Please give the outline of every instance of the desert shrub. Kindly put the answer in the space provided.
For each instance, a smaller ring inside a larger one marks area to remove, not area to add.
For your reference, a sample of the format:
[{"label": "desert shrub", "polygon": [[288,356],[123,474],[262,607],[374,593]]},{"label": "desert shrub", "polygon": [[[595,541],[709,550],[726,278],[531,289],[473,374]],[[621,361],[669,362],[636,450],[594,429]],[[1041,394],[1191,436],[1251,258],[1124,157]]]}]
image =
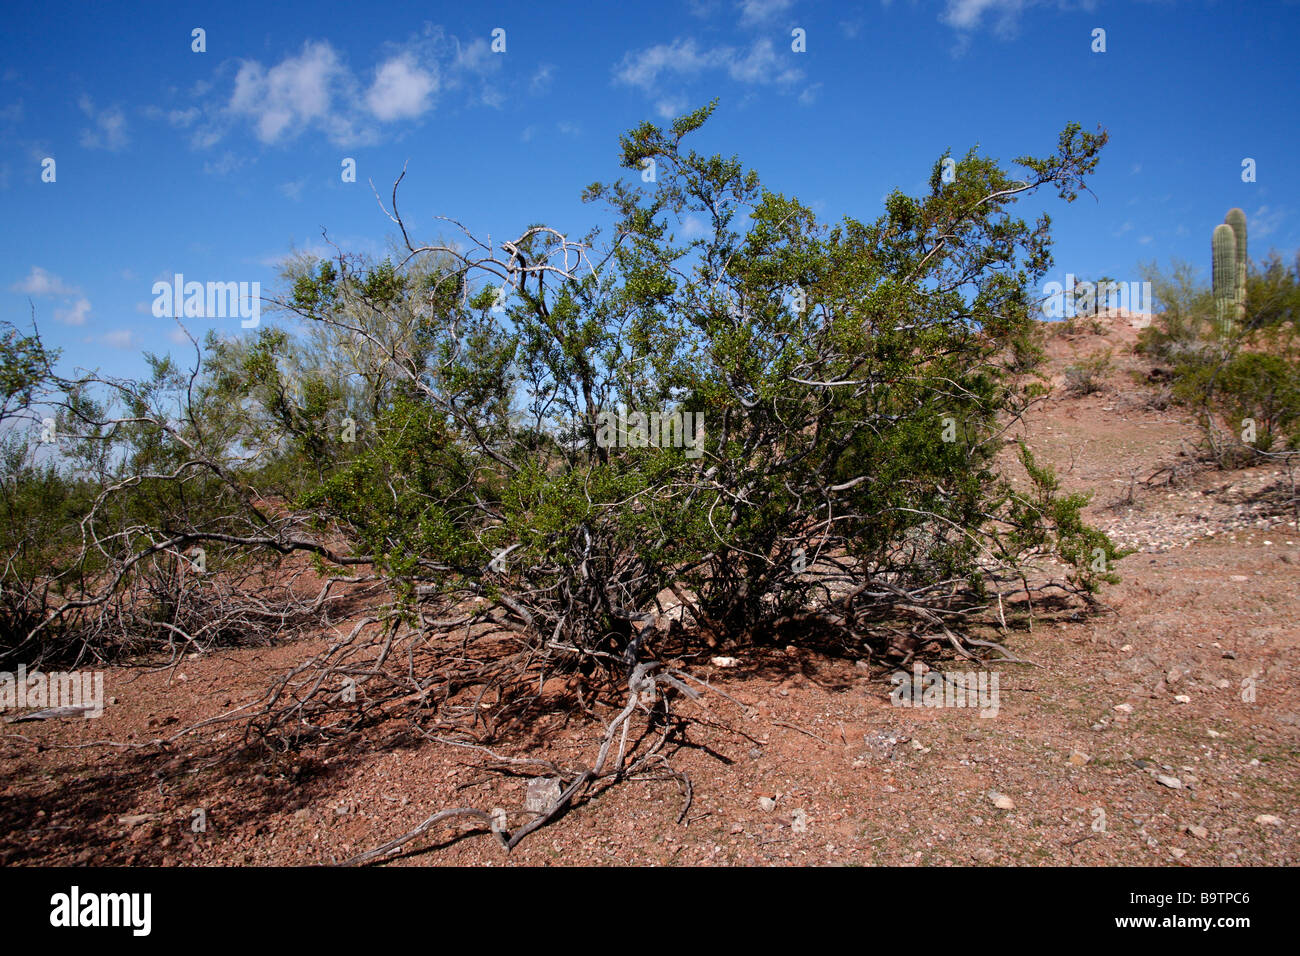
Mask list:
[{"label": "desert shrub", "polygon": [[[653,162],[657,181],[591,185],[583,199],[604,206],[605,225],[579,242],[538,224],[490,258],[446,244],[415,244],[378,263],[347,256],[294,263],[280,307],[299,328],[269,326],[246,339],[208,339],[203,364],[192,375],[154,357],[148,380],[62,383],[61,412],[74,427],[68,448],[97,495],[78,520],[83,535],[68,557],[80,574],[42,614],[98,653],[110,645],[114,614],[141,640],[181,647],[239,629],[265,635],[322,608],[334,581],[383,586],[383,604],[372,619],[386,629],[363,673],[377,676],[399,632],[428,648],[426,637],[492,616],[516,629],[514,664],[455,663],[485,687],[484,666],[520,673],[555,662],[618,674],[660,652],[671,634],[678,652],[822,629],[852,653],[868,655],[900,627],[937,633],[964,654],[971,651],[960,632],[1026,581],[1039,557],[1063,559],[1069,574],[1044,586],[1088,595],[1113,577],[1114,547],[1080,519],[1084,498],[1060,495],[1051,472],[1022,457],[1031,490],[1017,491],[998,463],[1001,429],[1039,393],[1019,375],[1036,360],[1031,298],[1051,262],[1047,217],[1028,223],[1012,214],[1017,200],[1045,188],[1073,202],[1106,139],[1067,126],[1053,155],[1020,157],[1018,178],[971,150],[948,183],[937,160],[924,196],[891,193],[878,219],[824,224],[800,201],[768,189],[734,157],[699,155],[682,144],[708,120],[711,105],[661,128],[645,123],[621,139],[621,166],[635,174]],[[297,555],[328,583],[315,602],[266,599],[251,581]],[[654,436],[634,417],[651,413],[678,426]],[[332,685],[322,677],[292,701],[296,712]],[[207,576],[195,577],[187,563],[194,548],[209,550]],[[679,240],[686,221],[708,223],[703,234]],[[669,593],[682,610],[671,619],[662,612]]]},{"label": "desert shrub", "polygon": [[1187,263],[1176,263],[1172,276],[1165,276],[1153,265],[1144,267],[1144,276],[1151,282],[1164,313],[1141,336],[1139,348],[1170,366],[1170,397],[1196,414],[1208,454],[1220,467],[1234,467],[1270,458],[1289,458],[1300,446],[1296,404],[1300,386],[1300,346],[1297,339],[1295,313],[1300,276],[1274,253],[1261,265],[1251,264],[1248,272],[1246,322],[1225,332],[1215,321],[1211,291],[1197,281],[1194,270]]},{"label": "desert shrub", "polygon": [[1113,352],[1108,349],[1065,367],[1064,376],[1067,390],[1074,394],[1087,395],[1101,392],[1105,386],[1105,376],[1110,372]]}]

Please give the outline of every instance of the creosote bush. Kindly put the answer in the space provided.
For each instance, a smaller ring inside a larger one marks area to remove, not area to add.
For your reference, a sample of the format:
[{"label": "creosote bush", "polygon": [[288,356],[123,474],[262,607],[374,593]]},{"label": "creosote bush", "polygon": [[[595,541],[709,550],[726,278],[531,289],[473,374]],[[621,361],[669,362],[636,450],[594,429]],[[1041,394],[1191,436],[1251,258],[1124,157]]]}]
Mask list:
[{"label": "creosote bush", "polygon": [[[621,138],[621,166],[637,174],[653,162],[655,182],[617,180],[584,190],[604,224],[578,241],[539,223],[511,242],[417,243],[390,198],[401,245],[379,263],[352,256],[298,261],[286,272],[285,325],[233,340],[210,336],[190,374],[159,358],[148,382],[46,379],[81,457],[67,460],[47,503],[39,489],[52,478],[29,465],[18,475],[33,528],[70,568],[42,600],[10,613],[10,651],[38,657],[56,635],[102,654],[111,644],[109,606],[156,647],[204,645],[230,628],[206,626],[215,599],[233,625],[261,619],[263,635],[329,616],[340,586],[372,588],[371,618],[338,653],[372,648],[345,671],[371,687],[355,712],[433,685],[408,665],[441,640],[503,628],[513,637],[494,647],[491,683],[572,667],[622,682],[640,662],[769,640],[826,639],[853,656],[873,658],[900,639],[940,638],[955,654],[977,657],[995,646],[974,636],[981,621],[1047,589],[1090,596],[1114,576],[1115,547],[1079,517],[1086,498],[1059,495],[1055,477],[1025,450],[1019,462],[1029,486],[1013,484],[998,457],[1007,427],[1042,391],[1022,379],[1040,358],[1030,294],[1051,266],[1049,217],[1027,222],[1012,213],[1020,199],[1045,189],[1073,202],[1107,138],[1069,125],[1048,157],[1020,157],[1021,179],[971,150],[946,183],[939,157],[924,196],[890,193],[877,220],[825,223],[796,198],[769,189],[735,157],[699,154],[686,146],[714,110],[711,104],[662,128],[646,123]],[[267,708],[291,706],[296,720],[331,708],[344,672],[324,659],[311,681],[288,677]],[[249,577],[264,572],[263,588],[306,574],[320,590],[253,597]],[[409,644],[406,677],[379,676],[403,640]],[[443,700],[486,677],[472,668],[442,685]],[[698,422],[699,432],[649,432],[644,422]],[[1052,556],[1069,571],[1048,579],[1035,562]],[[16,345],[13,394],[21,397],[24,364]],[[202,574],[190,574],[194,548],[209,552]],[[11,564],[11,574],[33,580],[35,570]],[[687,235],[686,219],[708,227]]]}]

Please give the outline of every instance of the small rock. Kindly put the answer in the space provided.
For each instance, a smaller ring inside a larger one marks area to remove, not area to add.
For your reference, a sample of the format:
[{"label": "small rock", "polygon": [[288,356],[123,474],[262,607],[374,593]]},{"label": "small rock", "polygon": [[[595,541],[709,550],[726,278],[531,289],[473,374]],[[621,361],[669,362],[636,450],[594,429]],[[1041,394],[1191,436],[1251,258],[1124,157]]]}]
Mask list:
[{"label": "small rock", "polygon": [[1004,810],[1010,810],[1014,809],[1015,805],[1014,801],[1009,797],[996,791],[989,791],[987,795],[996,808]]},{"label": "small rock", "polygon": [[776,806],[776,800],[767,796],[763,797],[760,797],[758,802],[760,809],[766,812],[772,812]]},{"label": "small rock", "polygon": [[730,831],[733,834],[738,834],[743,833],[744,829],[744,824],[737,822],[732,824]]},{"label": "small rock", "polygon": [[1199,839],[1205,839],[1208,835],[1208,830],[1204,827],[1197,825],[1188,825],[1185,829],[1187,833]]},{"label": "small rock", "polygon": [[1236,653],[1231,650],[1225,650],[1221,655],[1223,659],[1236,659],[1237,657]]},{"label": "small rock", "polygon": [[1183,785],[1181,780],[1174,776],[1163,774],[1158,774],[1155,779],[1160,784],[1171,789],[1181,789]]},{"label": "small rock", "polygon": [[722,668],[733,668],[739,665],[740,661],[736,657],[721,656],[717,656],[710,659],[710,663],[715,666]]},{"label": "small rock", "polygon": [[1077,749],[1071,752],[1068,758],[1068,763],[1075,766],[1084,766],[1090,762],[1091,756]]},{"label": "small rock", "polygon": [[1131,704],[1126,703],[1122,703],[1113,707],[1113,710],[1118,713],[1125,714],[1129,714],[1133,713],[1133,708]]},{"label": "small rock", "polygon": [[1181,694],[1175,696],[1174,700],[1179,703],[1183,704],[1187,704],[1191,702],[1190,696]]},{"label": "small rock", "polygon": [[1175,859],[1180,859],[1185,856],[1187,851],[1183,849],[1179,848],[1171,848],[1170,852],[1171,852]]},{"label": "small rock", "polygon": [[1265,825],[1278,826],[1282,826],[1282,820],[1277,816],[1270,814],[1257,815],[1254,822]]},{"label": "small rock", "polygon": [[996,854],[992,849],[985,847],[981,847],[972,852],[972,858],[978,862],[985,863],[990,863],[996,858]]},{"label": "small rock", "polygon": [[562,791],[560,778],[534,778],[528,782],[525,798],[525,810],[533,813],[542,814],[548,813],[559,801]]},{"label": "small rock", "polygon": [[795,809],[792,813],[792,832],[797,833],[802,833],[807,832],[808,826],[808,822],[806,812],[802,809]]}]

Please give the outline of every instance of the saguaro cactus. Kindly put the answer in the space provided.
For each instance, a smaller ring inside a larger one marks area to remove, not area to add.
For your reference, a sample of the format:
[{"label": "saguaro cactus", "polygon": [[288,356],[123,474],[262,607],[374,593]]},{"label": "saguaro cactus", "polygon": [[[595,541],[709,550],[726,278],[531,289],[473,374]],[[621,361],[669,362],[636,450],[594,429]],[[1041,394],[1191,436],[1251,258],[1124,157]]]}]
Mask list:
[{"label": "saguaro cactus", "polygon": [[1232,228],[1235,240],[1235,261],[1236,267],[1235,290],[1235,316],[1238,321],[1244,321],[1246,304],[1247,240],[1246,216],[1241,208],[1233,208],[1225,215],[1225,223]]},{"label": "saguaro cactus", "polygon": [[1237,274],[1236,252],[1237,246],[1236,238],[1232,226],[1225,223],[1215,227],[1212,237],[1212,263],[1213,293],[1216,305],[1217,317],[1221,329],[1227,330],[1236,314]]}]

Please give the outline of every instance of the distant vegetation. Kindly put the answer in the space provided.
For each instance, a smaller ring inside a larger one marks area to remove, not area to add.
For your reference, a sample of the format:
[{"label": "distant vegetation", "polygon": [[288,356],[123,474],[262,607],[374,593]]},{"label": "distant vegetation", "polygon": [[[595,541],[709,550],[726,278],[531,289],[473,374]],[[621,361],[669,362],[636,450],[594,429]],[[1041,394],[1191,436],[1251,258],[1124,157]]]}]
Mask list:
[{"label": "distant vegetation", "polygon": [[1151,282],[1161,313],[1159,320],[1143,332],[1139,345],[1144,352],[1172,367],[1172,397],[1195,412],[1204,432],[1207,453],[1224,468],[1274,459],[1291,464],[1300,448],[1300,252],[1289,265],[1275,251],[1258,264],[1235,256],[1245,253],[1245,216],[1234,209],[1214,234],[1215,282],[1211,288],[1199,283],[1194,265],[1177,261],[1167,274],[1152,264],[1144,267],[1144,278]]}]

